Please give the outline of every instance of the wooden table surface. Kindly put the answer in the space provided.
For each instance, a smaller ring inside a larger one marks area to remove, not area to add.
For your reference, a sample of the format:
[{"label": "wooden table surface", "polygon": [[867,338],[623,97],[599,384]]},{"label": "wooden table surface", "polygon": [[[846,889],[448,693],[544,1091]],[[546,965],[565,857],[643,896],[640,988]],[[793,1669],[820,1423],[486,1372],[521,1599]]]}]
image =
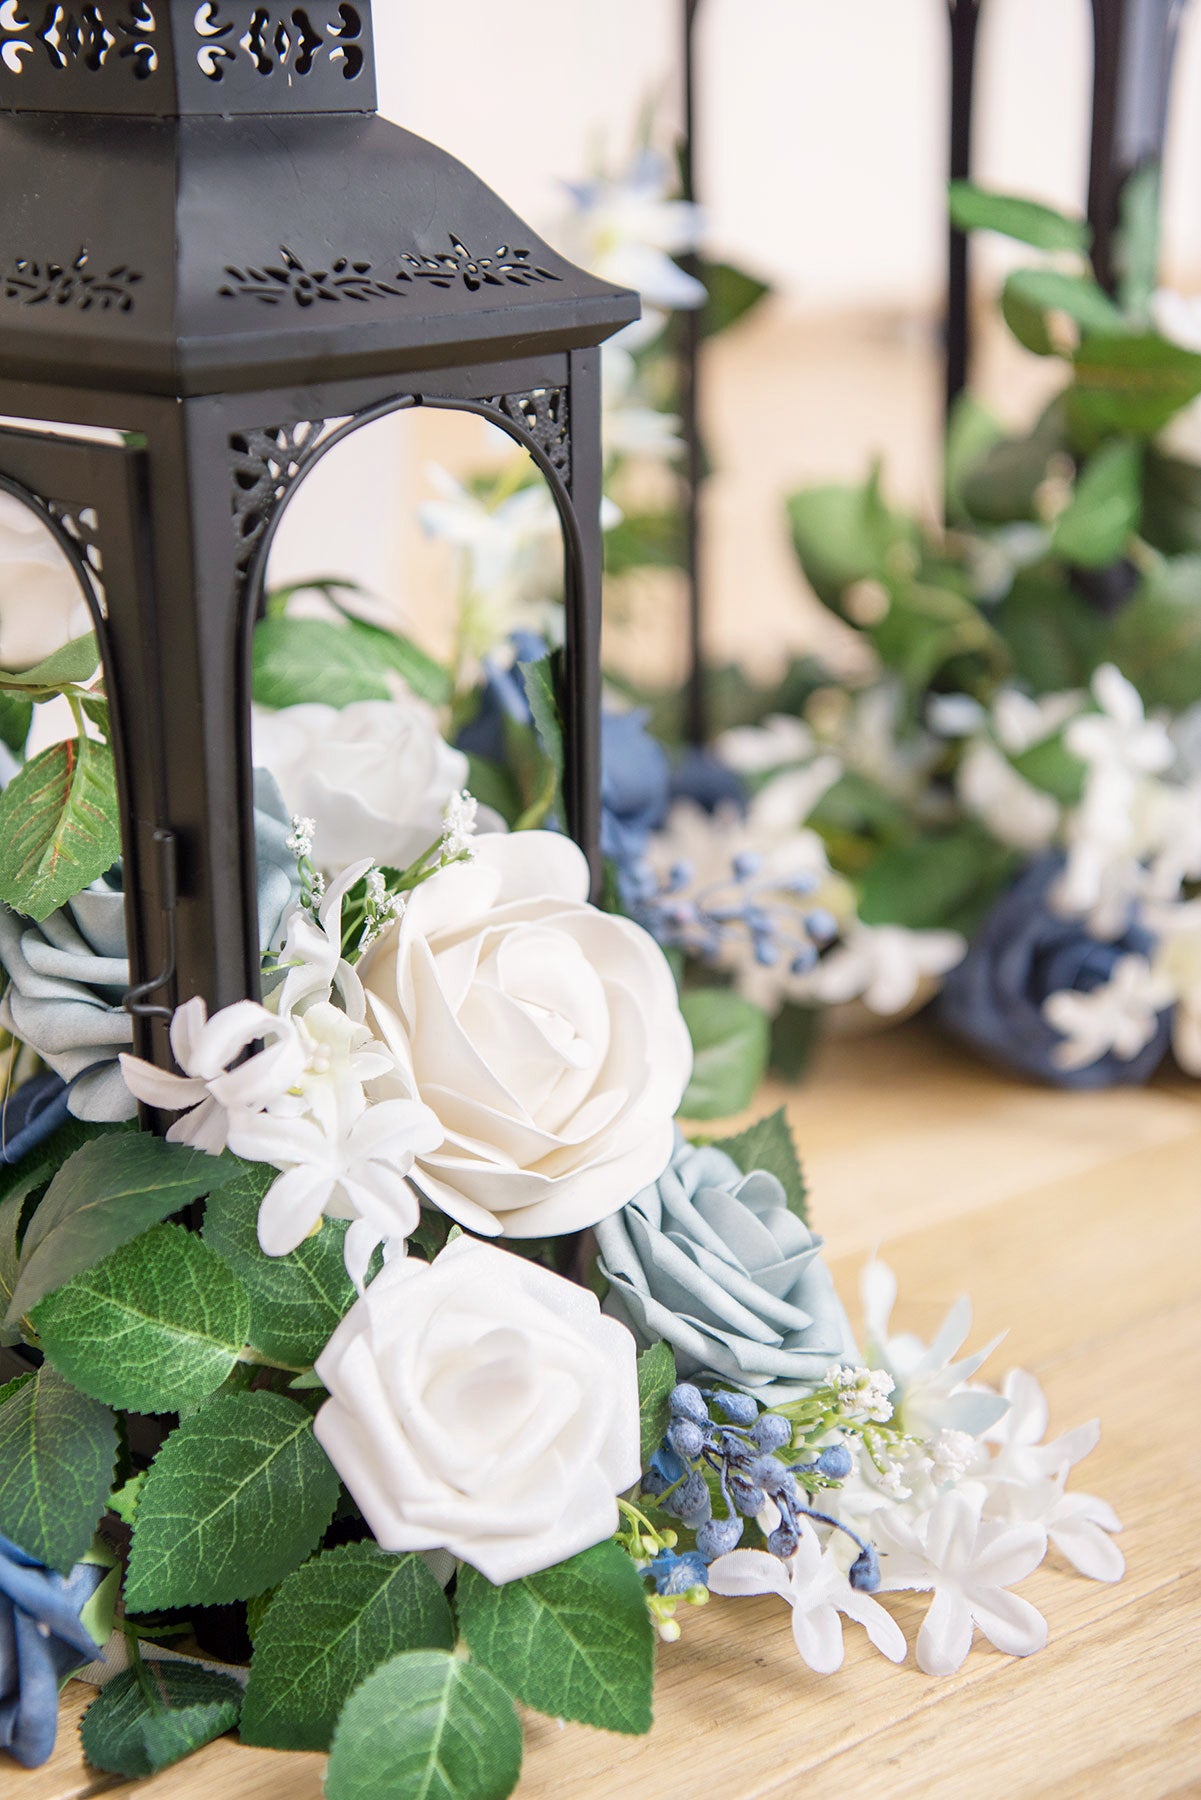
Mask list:
[{"label": "wooden table surface", "polygon": [[[1102,1446],[1076,1473],[1075,1484],[1109,1499],[1123,1519],[1128,1575],[1118,1587],[1091,1583],[1049,1560],[1020,1590],[1047,1613],[1050,1645],[1026,1662],[1003,1658],[979,1641],[961,1672],[942,1682],[884,1662],[850,1626],[846,1666],[834,1677],[813,1676],[794,1653],[787,1608],[773,1600],[717,1601],[685,1616],[682,1642],[660,1649],[656,1728],[648,1739],[628,1739],[532,1719],[519,1800],[609,1800],[625,1792],[666,1800],[948,1800],[1048,1796],[1060,1800],[1147,1800],[1201,1794],[1201,1583],[1201,1310],[1201,1109],[1196,1088],[1175,1077],[1138,1092],[1058,1095],[995,1076],[916,1025],[858,1043],[831,1043],[805,1087],[767,1095],[757,1112],[786,1098],[810,1178],[815,1221],[826,1237],[848,1305],[866,1252],[881,1244],[901,1279],[900,1324],[928,1335],[962,1290],[977,1303],[973,1343],[1010,1328],[988,1374],[1022,1365],[1045,1383],[1056,1431],[1101,1414]],[[229,1739],[137,1789],[85,1769],[73,1727],[88,1693],[71,1688],[54,1763],[31,1775],[2,1771],[3,1800],[81,1800],[94,1795],[174,1800],[319,1800],[324,1759],[242,1749]],[[926,1597],[889,1601],[913,1644]]]}]

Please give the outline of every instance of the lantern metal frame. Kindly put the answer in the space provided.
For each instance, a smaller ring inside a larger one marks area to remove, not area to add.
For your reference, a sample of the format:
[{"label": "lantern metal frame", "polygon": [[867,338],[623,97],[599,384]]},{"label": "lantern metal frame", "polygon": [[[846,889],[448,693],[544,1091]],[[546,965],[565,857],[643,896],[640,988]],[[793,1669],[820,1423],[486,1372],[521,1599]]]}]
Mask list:
[{"label": "lantern metal frame", "polygon": [[0,195],[0,486],[36,511],[69,558],[96,622],[109,697],[119,792],[135,1048],[169,1067],[166,1025],[175,1004],[198,993],[214,1009],[260,991],[251,774],[251,642],[272,543],[284,514],[315,465],[354,432],[412,407],[451,409],[488,419],[526,450],[552,493],[565,543],[565,644],[561,673],[565,825],[584,849],[600,892],[601,341],[638,316],[638,296],[598,281],[560,258],[454,158],[376,117],[370,4],[315,0],[299,8],[253,6],[242,0],[106,0],[73,9],[34,0],[0,0],[0,147],[9,191]]}]

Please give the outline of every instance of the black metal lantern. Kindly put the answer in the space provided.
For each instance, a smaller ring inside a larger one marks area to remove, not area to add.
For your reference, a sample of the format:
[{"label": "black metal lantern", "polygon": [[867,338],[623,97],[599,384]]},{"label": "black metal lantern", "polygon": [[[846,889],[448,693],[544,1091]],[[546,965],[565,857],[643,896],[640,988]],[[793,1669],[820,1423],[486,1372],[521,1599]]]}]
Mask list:
[{"label": "black metal lantern", "polygon": [[0,1],[0,486],[36,510],[70,557],[96,620],[110,699],[119,790],[136,1049],[167,1060],[165,1018],[176,1001],[198,993],[215,1009],[258,991],[250,730],[250,640],[271,540],[296,485],[331,447],[360,425],[414,405],[457,408],[492,420],[528,449],[558,503],[566,550],[564,683],[566,821],[598,873],[601,489],[599,343],[638,315],[638,299],[563,262],[457,160],[377,117],[370,2],[256,5],[247,0]]}]

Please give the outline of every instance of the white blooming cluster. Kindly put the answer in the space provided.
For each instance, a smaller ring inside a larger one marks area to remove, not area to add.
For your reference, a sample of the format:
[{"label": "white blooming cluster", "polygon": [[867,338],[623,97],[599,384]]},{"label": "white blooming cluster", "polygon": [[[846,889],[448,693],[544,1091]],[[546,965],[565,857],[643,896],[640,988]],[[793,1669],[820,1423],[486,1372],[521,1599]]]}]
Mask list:
[{"label": "white blooming cluster", "polygon": [[885,1607],[852,1578],[856,1542],[872,1541],[879,1561],[878,1593],[917,1590],[933,1596],[917,1641],[917,1663],[928,1675],[947,1676],[963,1665],[976,1631],[1005,1655],[1026,1656],[1044,1647],[1047,1623],[1031,1603],[1011,1591],[1054,1549],[1083,1576],[1109,1582],[1121,1579],[1125,1562],[1112,1536],[1121,1526],[1111,1507],[1095,1496],[1067,1491],[1068,1473],[1097,1445],[1100,1425],[1095,1421],[1046,1442],[1048,1404],[1034,1375],[1014,1370],[998,1394],[972,1379],[995,1345],[956,1361],[972,1321],[966,1300],[955,1306],[932,1344],[889,1332],[896,1285],[890,1269],[876,1259],[864,1271],[863,1294],[871,1368],[835,1367],[826,1377],[852,1415],[889,1429],[846,1433],[842,1440],[854,1460],[848,1477],[821,1495],[822,1515],[802,1516],[797,1552],[788,1562],[760,1550],[736,1550],[716,1559],[708,1570],[710,1591],[725,1596],[775,1592],[791,1606],[797,1651],[816,1673],[834,1672],[843,1661],[843,1618],[863,1625],[872,1644],[895,1663],[907,1655],[904,1635]]}]

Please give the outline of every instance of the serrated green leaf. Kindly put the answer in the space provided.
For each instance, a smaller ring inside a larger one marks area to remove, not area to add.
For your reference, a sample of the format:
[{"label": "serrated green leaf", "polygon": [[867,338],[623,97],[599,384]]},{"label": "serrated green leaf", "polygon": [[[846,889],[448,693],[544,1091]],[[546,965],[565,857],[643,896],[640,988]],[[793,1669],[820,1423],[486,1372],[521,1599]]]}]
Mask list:
[{"label": "serrated green leaf", "polygon": [[1091,275],[1079,275],[1048,268],[1015,270],[1007,278],[1003,292],[1004,298],[1020,304],[1041,320],[1050,312],[1063,312],[1074,320],[1084,332],[1120,333],[1128,329],[1123,315]]},{"label": "serrated green leaf", "polygon": [[681,1008],[693,1042],[694,1062],[691,1080],[679,1110],[685,1118],[697,1120],[726,1117],[749,1106],[765,1072],[770,1038],[768,1018],[759,1008],[730,989],[706,988],[683,992]]},{"label": "serrated green leaf", "polygon": [[1071,500],[1055,521],[1051,543],[1052,552],[1079,567],[1104,568],[1118,560],[1139,528],[1142,500],[1142,446],[1123,439],[1103,444],[1088,460],[1079,477]]},{"label": "serrated green leaf", "polygon": [[117,1408],[150,1414],[177,1411],[215,1392],[228,1377],[247,1345],[251,1319],[250,1297],[239,1279],[215,1251],[181,1226],[159,1224],[46,1298],[34,1309],[32,1320],[47,1356],[63,1376],[86,1393]]},{"label": "serrated green leaf", "polygon": [[15,693],[0,691],[0,740],[18,757],[22,756],[28,737],[33,715],[33,703]]},{"label": "serrated green leaf", "polygon": [[112,1492],[109,1499],[110,1510],[125,1524],[132,1527],[135,1518],[138,1501],[146,1479],[146,1471],[142,1470]]},{"label": "serrated green leaf", "polygon": [[446,671],[406,638],[356,621],[340,622],[274,616],[258,622],[253,641],[253,696],[260,705],[275,708],[315,702],[341,708],[356,701],[392,698],[393,688],[389,675],[399,675],[421,697],[439,705],[450,699],[451,681]]},{"label": "serrated green leaf", "polygon": [[266,1391],[219,1396],[168,1436],[155,1459],[139,1501],[126,1584],[126,1604],[136,1612],[245,1600],[282,1580],[312,1552],[332,1518],[339,1486],[337,1475],[313,1435],[311,1415],[295,1401]]},{"label": "serrated green leaf", "polygon": [[60,691],[65,688],[87,683],[100,666],[99,648],[95,633],[89,633],[66,644],[29,669],[16,672],[0,672],[0,689]]},{"label": "serrated green leaf", "polygon": [[1094,435],[1109,432],[1142,437],[1154,436],[1178,412],[1201,393],[1201,355],[1152,334],[1086,337],[1074,356],[1075,383],[1070,396],[1071,416],[1078,429]]},{"label": "serrated green leaf", "polygon": [[80,1740],[86,1758],[93,1767],[129,1779],[142,1779],[169,1767],[237,1726],[243,1691],[231,1677],[183,1662],[144,1661],[142,1683],[133,1670],[122,1671],[106,1686],[85,1713],[80,1725]]},{"label": "serrated green leaf", "polygon": [[675,1360],[670,1346],[660,1340],[638,1356],[637,1363],[640,1415],[640,1445],[642,1465],[645,1469],[662,1442],[669,1420],[669,1397],[677,1381]]},{"label": "serrated green leaf", "polygon": [[121,852],[116,784],[111,750],[89,738],[76,738],[54,745],[23,766],[0,794],[0,900],[19,912],[39,922],[113,866]]},{"label": "serrated green leaf", "polygon": [[326,1800],[507,1800],[520,1776],[523,1746],[521,1725],[506,1689],[486,1669],[442,1651],[411,1651],[396,1657],[371,1674],[345,1703],[335,1732],[325,1786]]},{"label": "serrated green leaf", "polygon": [[249,1341],[261,1355],[286,1367],[303,1369],[315,1360],[357,1297],[345,1269],[343,1247],[347,1225],[341,1221],[324,1221],[320,1231],[287,1256],[267,1258],[258,1245],[257,1218],[260,1202],[277,1173],[261,1164],[242,1164],[233,1180],[208,1196],[202,1230],[203,1240],[226,1262],[244,1284],[250,1303]]},{"label": "serrated green leaf", "polygon": [[1045,250],[1087,252],[1092,232],[1084,221],[1070,218],[1056,210],[1027,198],[986,191],[967,181],[952,181],[948,193],[951,221],[960,230],[986,229]]},{"label": "serrated green leaf", "polygon": [[0,1408],[0,1533],[38,1560],[65,1573],[86,1553],[110,1491],[117,1448],[116,1420],[108,1408],[72,1388],[52,1369],[43,1365],[33,1382],[22,1382]]},{"label": "serrated green leaf", "polygon": [[255,1646],[242,1721],[243,1742],[285,1750],[328,1750],[345,1697],[379,1666],[406,1650],[454,1648],[455,1632],[450,1606],[427,1564],[418,1555],[390,1555],[371,1543],[357,1543],[326,1552],[295,1571],[281,1585],[255,1635]]},{"label": "serrated green leaf", "polygon": [[12,1377],[0,1387],[0,1410],[10,1398],[35,1378],[35,1373],[32,1369]]},{"label": "serrated green leaf", "polygon": [[763,1169],[775,1176],[783,1187],[789,1208],[807,1223],[807,1189],[785,1108],[781,1107],[777,1112],[759,1121],[739,1134],[717,1141],[714,1147],[727,1154],[744,1174]]},{"label": "serrated green leaf", "polygon": [[646,1733],[652,1724],[654,1637],[641,1578],[619,1545],[607,1541],[543,1572],[497,1587],[468,1566],[461,1570],[456,1594],[460,1626],[475,1660],[498,1676],[520,1701],[544,1713],[630,1734]]},{"label": "serrated green leaf", "polygon": [[43,1298],[165,1218],[209,1192],[214,1182],[226,1177],[229,1165],[222,1159],[136,1131],[116,1133],[91,1140],[73,1154],[52,1181],[29,1224],[22,1247],[20,1270],[5,1322],[11,1324],[26,1314]]},{"label": "serrated green leaf", "polygon": [[785,1003],[771,1023],[769,1063],[772,1072],[783,1079],[794,1082],[800,1080],[810,1063],[820,1040],[823,1015],[821,1007]]}]

